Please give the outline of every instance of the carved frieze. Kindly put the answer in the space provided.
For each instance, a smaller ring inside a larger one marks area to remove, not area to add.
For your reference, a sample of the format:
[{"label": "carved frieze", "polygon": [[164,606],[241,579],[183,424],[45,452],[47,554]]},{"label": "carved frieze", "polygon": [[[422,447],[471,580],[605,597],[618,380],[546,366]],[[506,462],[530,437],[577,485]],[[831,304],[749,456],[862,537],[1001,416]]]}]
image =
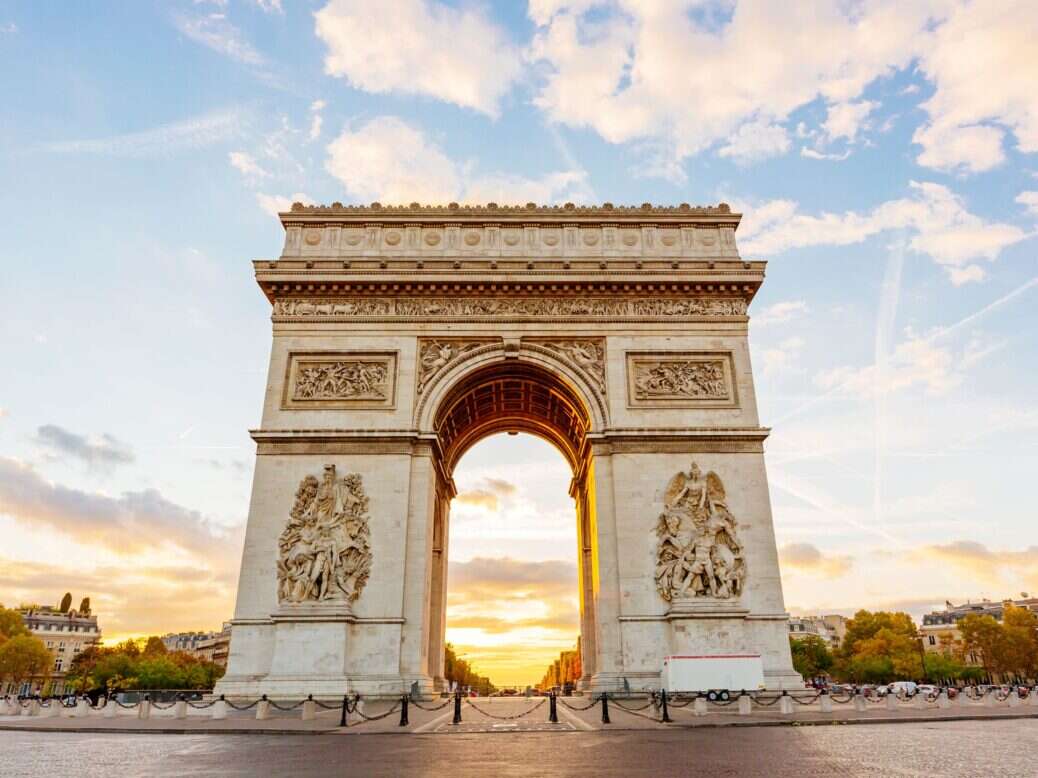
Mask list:
[{"label": "carved frieze", "polygon": [[548,349],[590,377],[594,382],[597,389],[602,393],[606,393],[605,360],[605,340],[601,338],[578,338],[573,339],[539,340],[534,342],[540,346]]},{"label": "carved frieze", "polygon": [[388,408],[393,406],[395,398],[396,353],[342,352],[292,352],[289,356],[282,407],[286,409],[313,408]]},{"label": "carved frieze", "polygon": [[273,304],[274,319],[339,319],[346,320],[358,318],[467,318],[471,317],[537,319],[574,318],[601,319],[622,318],[694,318],[708,316],[746,316],[746,299],[697,297],[681,298],[553,297],[525,297],[459,296],[455,297],[336,298],[332,299],[278,299]]},{"label": "carved frieze", "polygon": [[680,472],[673,477],[667,487],[664,499],[664,511],[660,514],[655,531],[657,536],[656,587],[661,598],[668,602],[704,598],[712,600],[726,600],[739,597],[744,589],[746,570],[743,547],[737,536],[737,523],[727,506],[726,493],[722,480],[714,471],[708,472],[704,478],[698,466],[693,462],[688,473]]},{"label": "carved frieze", "polygon": [[628,398],[631,406],[732,407],[737,405],[733,376],[734,371],[731,352],[671,352],[642,353],[628,352],[627,357]]},{"label": "carved frieze", "polygon": [[420,337],[418,345],[418,363],[416,373],[416,393],[421,395],[434,379],[439,374],[464,354],[494,341],[490,339],[467,339],[447,338],[425,339]]},{"label": "carved frieze", "polygon": [[351,473],[341,478],[337,477],[335,465],[325,465],[321,481],[314,475],[305,476],[298,487],[287,525],[279,536],[277,570],[279,603],[294,605],[310,603],[348,605],[357,599],[369,577],[372,559],[368,518],[368,500],[359,474]]}]

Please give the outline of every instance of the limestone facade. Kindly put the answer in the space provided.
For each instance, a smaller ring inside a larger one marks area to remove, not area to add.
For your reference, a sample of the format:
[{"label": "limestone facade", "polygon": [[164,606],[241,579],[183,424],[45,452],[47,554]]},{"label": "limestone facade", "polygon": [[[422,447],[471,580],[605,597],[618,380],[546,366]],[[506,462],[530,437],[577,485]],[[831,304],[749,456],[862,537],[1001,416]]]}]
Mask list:
[{"label": "limestone facade", "polygon": [[579,554],[583,684],[593,689],[658,687],[664,655],[760,652],[769,687],[799,685],[792,667],[763,455],[768,430],[759,424],[747,339],[747,307],[764,279],[764,263],[741,260],[734,241],[740,215],[719,207],[420,207],[295,206],[281,215],[286,240],[279,260],[254,262],[257,281],[272,306],[273,341],[261,428],[252,431],[257,458],[227,673],[215,691],[235,696],[341,696],[344,690],[394,694],[416,682],[427,691],[442,682],[450,502],[455,493],[451,470],[469,445],[497,431],[528,431],[555,443],[572,467]]}]

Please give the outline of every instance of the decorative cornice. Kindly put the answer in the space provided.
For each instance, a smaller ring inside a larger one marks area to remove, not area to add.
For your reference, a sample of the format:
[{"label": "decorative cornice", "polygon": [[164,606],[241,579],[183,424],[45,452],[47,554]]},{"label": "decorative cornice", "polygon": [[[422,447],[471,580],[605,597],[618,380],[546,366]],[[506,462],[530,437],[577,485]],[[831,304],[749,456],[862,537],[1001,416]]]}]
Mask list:
[{"label": "decorative cornice", "polygon": [[685,203],[675,206],[654,205],[647,203],[637,206],[617,206],[608,202],[598,206],[587,206],[568,203],[561,205],[539,205],[531,202],[524,205],[501,205],[491,202],[485,205],[461,205],[452,202],[447,205],[424,205],[414,202],[409,205],[383,205],[376,201],[368,205],[345,205],[337,201],[329,205],[307,205],[295,201],[289,211],[280,213],[281,221],[291,221],[300,216],[311,215],[340,215],[375,219],[388,216],[395,220],[434,216],[450,218],[476,216],[492,221],[496,217],[542,217],[563,218],[568,216],[605,218],[616,217],[699,216],[742,216],[733,212],[728,204],[723,202],[715,206],[693,206]]}]

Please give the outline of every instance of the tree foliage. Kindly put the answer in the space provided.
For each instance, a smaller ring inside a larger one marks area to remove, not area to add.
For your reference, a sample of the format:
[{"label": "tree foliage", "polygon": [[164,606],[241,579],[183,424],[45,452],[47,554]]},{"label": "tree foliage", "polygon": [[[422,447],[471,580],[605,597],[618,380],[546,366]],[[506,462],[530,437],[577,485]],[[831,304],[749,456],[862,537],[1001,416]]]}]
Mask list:
[{"label": "tree foliage", "polygon": [[546,690],[558,686],[575,686],[583,674],[579,642],[576,649],[561,652],[559,658],[549,665],[542,679],[537,685],[539,689]]},{"label": "tree foliage", "polygon": [[59,607],[59,611],[62,613],[66,613],[70,611],[72,600],[72,596],[70,592],[66,592],[61,601]]},{"label": "tree foliage", "polygon": [[122,689],[211,689],[224,672],[223,667],[183,651],[168,651],[160,638],[153,636],[143,641],[126,641],[114,647],[90,646],[75,657],[70,666],[66,679],[66,685],[84,691],[95,689],[117,690]]},{"label": "tree foliage", "polygon": [[886,683],[892,681],[923,677],[922,647],[913,621],[907,613],[859,610],[847,623],[847,630],[834,664],[837,678],[858,683]]},{"label": "tree foliage", "polygon": [[800,638],[789,637],[794,669],[806,679],[812,679],[828,673],[834,664],[834,658],[825,639],[818,635],[811,634]]},{"label": "tree foliage", "polygon": [[25,626],[21,613],[18,610],[5,608],[0,603],[0,644],[3,644],[7,639],[28,634],[28,630]]},{"label": "tree foliage", "polygon": [[483,693],[488,694],[496,690],[489,678],[478,674],[468,661],[460,658],[455,654],[452,644],[447,643],[445,647],[444,678],[449,682],[457,682],[458,688],[470,687]]},{"label": "tree foliage", "polygon": [[16,685],[32,677],[48,677],[53,660],[50,653],[42,641],[28,634],[21,634],[4,641],[0,647],[0,680],[8,681]]},{"label": "tree foliage", "polygon": [[958,622],[963,654],[975,654],[986,674],[992,676],[1032,678],[1038,675],[1038,615],[1029,610],[1006,603],[1001,623],[989,615],[969,614]]}]

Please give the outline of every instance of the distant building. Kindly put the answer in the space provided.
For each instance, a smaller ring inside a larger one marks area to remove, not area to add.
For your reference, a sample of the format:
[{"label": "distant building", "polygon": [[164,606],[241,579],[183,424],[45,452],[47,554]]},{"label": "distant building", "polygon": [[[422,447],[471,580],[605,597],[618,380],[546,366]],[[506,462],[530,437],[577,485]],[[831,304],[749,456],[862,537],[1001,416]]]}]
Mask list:
[{"label": "distant building", "polygon": [[210,633],[209,637],[197,643],[193,652],[196,656],[207,661],[211,661],[220,666],[226,668],[231,634],[231,622],[225,622],[220,632]]},{"label": "distant building", "polygon": [[184,651],[190,653],[194,653],[200,644],[206,641],[213,639],[218,633],[211,631],[199,631],[195,632],[168,633],[160,638],[168,651]]},{"label": "distant building", "polygon": [[[968,615],[989,615],[1001,623],[1006,603],[1009,603],[1017,607],[1024,607],[1038,614],[1038,598],[1030,597],[1025,593],[1017,600],[967,602],[957,606],[948,601],[944,610],[934,611],[923,616],[919,631],[925,651],[929,653],[959,653],[961,646],[961,637],[957,622]],[[976,653],[972,651],[963,655],[963,660],[969,664],[980,666],[980,660]]]},{"label": "distant building", "polygon": [[808,635],[815,635],[824,639],[832,651],[839,648],[846,633],[847,618],[836,614],[817,616],[791,617],[789,621],[789,632],[791,638],[802,638]]},{"label": "distant building", "polygon": [[[49,681],[51,694],[62,694],[65,690],[65,677],[72,660],[83,650],[100,642],[101,634],[96,615],[91,613],[89,598],[83,599],[78,610],[69,608],[71,597],[67,593],[59,607],[32,605],[24,605],[19,607],[24,623],[30,634],[40,639],[51,653],[53,660]],[[47,684],[47,678],[37,677],[23,683],[17,691],[21,694],[42,692]]]}]

